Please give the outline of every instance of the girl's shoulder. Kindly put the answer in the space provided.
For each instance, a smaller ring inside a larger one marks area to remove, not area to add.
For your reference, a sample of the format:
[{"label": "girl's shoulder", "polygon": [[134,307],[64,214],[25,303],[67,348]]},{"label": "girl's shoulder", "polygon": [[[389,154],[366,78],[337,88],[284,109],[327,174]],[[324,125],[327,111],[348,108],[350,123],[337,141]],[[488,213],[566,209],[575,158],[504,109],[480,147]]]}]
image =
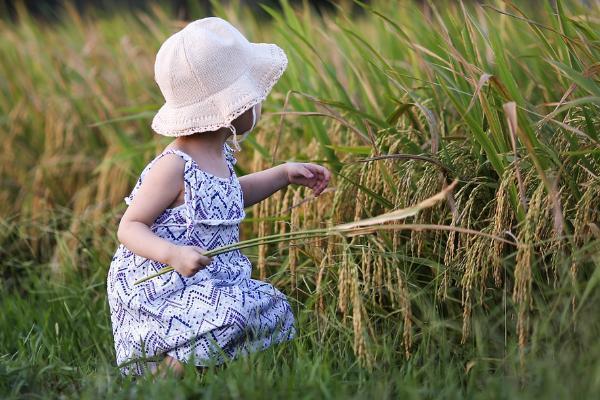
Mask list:
[{"label": "girl's shoulder", "polygon": [[129,196],[124,198],[125,202],[129,205],[142,184],[147,181],[150,181],[158,186],[166,182],[174,182],[185,178],[185,173],[188,163],[187,156],[176,149],[166,148],[146,165],[142,171],[136,183]]},{"label": "girl's shoulder", "polygon": [[178,149],[170,148],[165,148],[162,152],[154,157],[145,167],[140,176],[142,177],[148,174],[152,171],[152,175],[164,175],[172,177],[182,176],[186,166],[191,160],[189,156]]}]

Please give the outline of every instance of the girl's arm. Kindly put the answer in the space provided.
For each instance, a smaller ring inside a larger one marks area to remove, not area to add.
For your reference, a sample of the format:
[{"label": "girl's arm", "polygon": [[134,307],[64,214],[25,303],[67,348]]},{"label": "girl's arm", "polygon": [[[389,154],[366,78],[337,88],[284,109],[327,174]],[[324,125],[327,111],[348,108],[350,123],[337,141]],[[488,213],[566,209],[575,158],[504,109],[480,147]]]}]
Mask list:
[{"label": "girl's arm", "polygon": [[248,207],[261,201],[270,196],[274,193],[290,184],[298,184],[303,185],[312,189],[316,197],[326,188],[331,176],[330,171],[323,167],[315,164],[305,163],[293,163],[289,162],[265,170],[240,177],[239,181],[242,188],[244,199],[244,207]]},{"label": "girl's arm", "polygon": [[156,219],[169,205],[173,203],[182,189],[183,184],[184,162],[178,155],[166,155],[155,162],[153,166],[145,176],[134,198],[125,212],[120,222],[117,234],[119,241],[135,254],[172,266],[184,276],[191,276],[210,263],[211,259],[202,254],[202,249],[195,246],[180,246],[156,235],[150,228]]}]

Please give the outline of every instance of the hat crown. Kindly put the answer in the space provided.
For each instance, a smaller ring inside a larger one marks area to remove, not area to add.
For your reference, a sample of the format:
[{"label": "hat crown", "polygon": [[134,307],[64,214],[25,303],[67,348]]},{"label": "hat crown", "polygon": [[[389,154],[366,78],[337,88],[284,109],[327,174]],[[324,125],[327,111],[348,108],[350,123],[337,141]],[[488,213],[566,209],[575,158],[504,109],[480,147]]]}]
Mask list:
[{"label": "hat crown", "polygon": [[246,61],[250,53],[250,43],[239,31],[225,20],[215,17],[210,17],[191,22],[186,27],[169,37],[161,46],[157,54],[155,64],[155,79],[166,101],[175,107],[180,107],[201,101],[228,87],[247,71]]}]

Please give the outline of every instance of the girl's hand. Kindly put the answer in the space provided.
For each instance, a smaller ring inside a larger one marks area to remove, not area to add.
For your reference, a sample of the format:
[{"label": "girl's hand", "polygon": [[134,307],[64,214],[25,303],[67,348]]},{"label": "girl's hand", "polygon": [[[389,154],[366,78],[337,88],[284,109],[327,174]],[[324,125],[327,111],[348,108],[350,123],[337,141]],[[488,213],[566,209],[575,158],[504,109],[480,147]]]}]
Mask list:
[{"label": "girl's hand", "polygon": [[291,163],[285,163],[288,180],[289,183],[302,185],[311,188],[315,196],[318,196],[327,186],[331,177],[330,171],[326,168],[319,165],[307,163]]},{"label": "girl's hand", "polygon": [[190,277],[196,274],[200,270],[206,267],[212,262],[212,258],[208,257],[203,254],[204,250],[196,246],[189,246],[175,245],[172,251],[172,255],[169,258],[169,265],[173,267],[179,273],[186,277]]}]

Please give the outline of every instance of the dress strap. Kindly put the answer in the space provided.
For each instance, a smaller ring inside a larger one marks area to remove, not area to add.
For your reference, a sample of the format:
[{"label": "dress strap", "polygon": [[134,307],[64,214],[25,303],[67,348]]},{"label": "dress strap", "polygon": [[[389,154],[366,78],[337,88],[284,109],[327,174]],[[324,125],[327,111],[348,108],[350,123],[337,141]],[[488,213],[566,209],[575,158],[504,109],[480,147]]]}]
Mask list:
[{"label": "dress strap", "polygon": [[224,143],[224,148],[223,148],[226,160],[232,165],[235,165],[237,161],[237,160],[234,155],[234,150],[226,143]]}]

